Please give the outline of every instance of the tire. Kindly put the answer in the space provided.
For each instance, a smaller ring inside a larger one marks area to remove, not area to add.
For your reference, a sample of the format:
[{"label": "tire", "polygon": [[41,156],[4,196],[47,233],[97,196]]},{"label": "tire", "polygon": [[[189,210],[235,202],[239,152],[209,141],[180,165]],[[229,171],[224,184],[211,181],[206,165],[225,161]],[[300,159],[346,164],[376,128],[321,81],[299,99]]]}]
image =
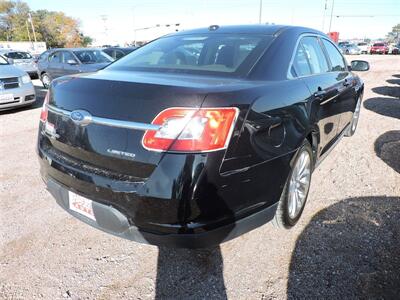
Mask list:
[{"label": "tire", "polygon": [[360,114],[361,106],[361,97],[359,97],[354,111],[352,120],[350,123],[350,125],[346,131],[344,135],[344,136],[349,137],[353,136],[355,134],[358,124]]},{"label": "tire", "polygon": [[[289,175],[280,198],[276,212],[272,223],[275,227],[289,229],[297,223],[301,216],[305,206],[308,196],[314,162],[313,161],[313,152],[310,143],[306,140],[300,148],[292,161]],[[298,176],[299,168],[301,169],[302,160],[307,158],[309,163],[304,165],[304,171],[308,171],[302,174],[306,177]],[[302,198],[301,203],[298,202],[295,194],[300,190],[303,190],[304,195]],[[297,179],[306,178],[308,182],[300,189],[295,187],[302,185],[301,180]],[[294,201],[297,204],[295,209],[292,207]]]},{"label": "tire", "polygon": [[51,77],[46,73],[43,73],[41,76],[41,80],[44,88],[48,89],[50,85],[51,81]]}]

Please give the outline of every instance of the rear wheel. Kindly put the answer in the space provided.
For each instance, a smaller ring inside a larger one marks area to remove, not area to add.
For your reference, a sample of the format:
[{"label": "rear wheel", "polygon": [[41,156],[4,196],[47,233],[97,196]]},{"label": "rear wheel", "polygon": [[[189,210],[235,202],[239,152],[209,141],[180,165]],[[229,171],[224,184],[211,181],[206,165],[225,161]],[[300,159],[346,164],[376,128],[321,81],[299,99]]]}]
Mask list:
[{"label": "rear wheel", "polygon": [[345,134],[346,137],[350,137],[353,136],[357,128],[360,114],[361,106],[361,97],[359,97],[357,101],[356,107],[354,112],[352,120]]},{"label": "rear wheel", "polygon": [[296,224],[302,213],[307,199],[311,180],[311,176],[313,165],[313,158],[311,144],[306,140],[303,145],[299,150],[293,162],[291,170],[278,204],[278,207],[274,218],[272,222],[274,226],[281,228],[290,228]]},{"label": "rear wheel", "polygon": [[44,87],[44,88],[48,89],[50,85],[51,81],[51,80],[50,76],[46,73],[43,73],[41,76],[41,80]]}]

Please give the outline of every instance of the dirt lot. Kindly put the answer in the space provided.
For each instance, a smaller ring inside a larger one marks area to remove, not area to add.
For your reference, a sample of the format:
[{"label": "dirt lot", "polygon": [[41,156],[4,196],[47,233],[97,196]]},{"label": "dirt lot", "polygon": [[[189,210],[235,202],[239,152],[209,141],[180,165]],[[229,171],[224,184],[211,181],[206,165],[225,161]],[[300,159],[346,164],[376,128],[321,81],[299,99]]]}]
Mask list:
[{"label": "dirt lot", "polygon": [[358,130],[354,137],[344,139],[314,173],[309,199],[302,218],[297,226],[289,231],[275,229],[269,224],[214,249],[206,250],[174,250],[138,244],[105,234],[74,219],[61,209],[47,192],[39,176],[35,147],[40,107],[44,92],[38,85],[37,90],[41,99],[34,108],[20,109],[0,114],[0,193],[0,298],[23,299],[43,298],[50,299],[64,298],[83,299],[223,298],[238,299],[332,298],[393,298],[400,293],[400,56],[364,56],[371,64],[371,71],[361,74],[366,86],[363,108]]}]

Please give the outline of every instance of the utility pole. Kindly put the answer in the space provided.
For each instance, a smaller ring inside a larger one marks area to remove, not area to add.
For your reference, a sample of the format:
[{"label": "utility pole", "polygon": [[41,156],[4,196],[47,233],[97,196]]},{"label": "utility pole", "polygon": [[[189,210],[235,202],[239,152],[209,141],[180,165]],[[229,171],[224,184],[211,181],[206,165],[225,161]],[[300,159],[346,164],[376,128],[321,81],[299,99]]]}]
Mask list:
[{"label": "utility pole", "polygon": [[259,24],[261,24],[262,20],[262,12],[263,0],[260,0],[259,9]]},{"label": "utility pole", "polygon": [[110,42],[108,40],[108,29],[107,25],[108,15],[100,15],[100,17],[104,24],[104,29],[105,43],[106,43]]},{"label": "utility pole", "polygon": [[27,34],[28,34],[29,42],[32,42],[31,39],[29,28],[27,19],[25,23],[26,24]]},{"label": "utility pole", "polygon": [[35,30],[34,25],[32,19],[31,13],[28,13],[29,18],[28,18],[31,24],[33,35],[35,43],[36,42],[37,42]]},{"label": "utility pole", "polygon": [[329,31],[327,32],[331,32],[332,20],[333,16],[334,6],[335,0],[332,0],[331,14],[330,17]]},{"label": "utility pole", "polygon": [[326,14],[327,8],[327,4],[328,0],[325,0],[324,12],[323,15],[322,30],[324,33],[325,21]]}]

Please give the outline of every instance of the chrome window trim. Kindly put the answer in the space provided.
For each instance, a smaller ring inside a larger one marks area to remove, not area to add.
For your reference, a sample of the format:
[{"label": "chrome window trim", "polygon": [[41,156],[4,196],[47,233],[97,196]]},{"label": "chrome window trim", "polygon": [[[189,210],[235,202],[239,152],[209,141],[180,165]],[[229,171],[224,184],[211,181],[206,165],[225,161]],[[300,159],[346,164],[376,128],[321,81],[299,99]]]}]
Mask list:
[{"label": "chrome window trim", "polygon": [[[297,77],[292,76],[290,71],[293,65],[294,59],[295,59],[295,55],[299,45],[302,38],[307,37],[315,37],[320,40],[325,39],[329,42],[333,44],[339,52],[342,57],[345,66],[345,70],[341,72],[348,72],[346,60],[344,58],[337,46],[324,36],[319,34],[313,33],[304,33],[300,35],[299,36],[297,40],[293,51],[292,54],[287,72],[287,79],[290,80],[301,78],[304,78],[313,76],[317,76],[334,72],[340,72],[338,71],[331,71],[315,74],[306,75],[302,76],[295,76]],[[320,46],[324,53],[325,55],[326,50],[324,46],[325,45],[320,45]],[[331,64],[329,56],[327,57],[328,63],[329,64]]]},{"label": "chrome window trim", "polygon": [[[136,130],[146,131],[147,130],[156,131],[162,126],[152,124],[142,123],[130,121],[126,121],[120,120],[97,117],[92,115],[90,124],[102,125],[112,127],[122,128]],[[72,111],[70,111],[58,108],[48,104],[47,105],[48,110],[54,113],[70,118]]]}]

